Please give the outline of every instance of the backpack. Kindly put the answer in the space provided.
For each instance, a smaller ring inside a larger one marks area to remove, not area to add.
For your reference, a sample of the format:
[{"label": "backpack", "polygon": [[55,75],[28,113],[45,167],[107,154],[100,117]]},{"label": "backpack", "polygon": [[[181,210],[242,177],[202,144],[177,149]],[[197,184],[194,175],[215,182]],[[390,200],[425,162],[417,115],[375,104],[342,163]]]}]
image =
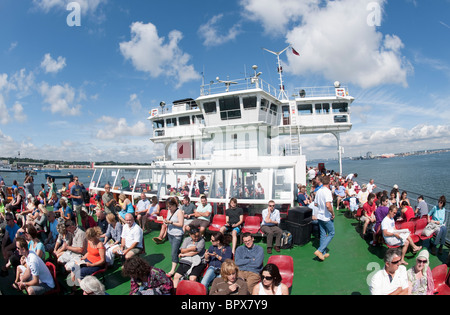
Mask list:
[{"label": "backpack", "polygon": [[292,235],[289,231],[285,230],[283,230],[283,233],[281,239],[281,249],[289,249],[293,247],[293,239]]}]

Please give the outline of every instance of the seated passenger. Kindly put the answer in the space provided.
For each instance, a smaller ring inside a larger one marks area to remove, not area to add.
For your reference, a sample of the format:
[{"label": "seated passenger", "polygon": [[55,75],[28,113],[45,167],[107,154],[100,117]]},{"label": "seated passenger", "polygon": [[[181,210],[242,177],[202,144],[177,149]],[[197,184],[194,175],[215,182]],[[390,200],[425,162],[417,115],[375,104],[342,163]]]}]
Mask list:
[{"label": "seated passenger", "polygon": [[205,262],[208,263],[208,267],[202,279],[201,283],[207,288],[215,278],[219,276],[221,267],[223,262],[228,259],[232,259],[232,251],[230,247],[226,241],[224,235],[220,232],[215,232],[211,237],[211,242],[212,244],[206,252],[205,255]]},{"label": "seated passenger", "polygon": [[275,264],[268,264],[261,270],[261,281],[259,285],[255,286],[253,290],[252,295],[289,295],[289,290],[287,286],[281,282],[282,278],[278,268]]},{"label": "seated passenger", "polygon": [[189,226],[185,227],[188,232],[192,227],[198,228],[201,234],[204,235],[205,229],[209,226],[210,222],[210,217],[212,212],[212,208],[210,204],[207,202],[207,199],[205,195],[201,196],[201,204],[196,207],[198,208],[194,210],[194,219]]},{"label": "seated passenger", "polygon": [[248,295],[248,290],[246,281],[243,279],[238,277],[239,269],[233,260],[227,259],[222,263],[220,271],[220,277],[215,278],[212,284],[211,288],[209,292],[210,295]]},{"label": "seated passenger", "polygon": [[387,245],[392,246],[402,246],[401,259],[400,264],[409,265],[405,262],[404,258],[409,246],[410,246],[413,252],[415,253],[421,249],[422,249],[422,246],[416,246],[412,240],[410,236],[410,232],[407,230],[396,230],[395,226],[395,222],[394,218],[397,213],[397,207],[393,205],[389,207],[388,215],[383,219],[381,226],[382,231],[384,239]]}]

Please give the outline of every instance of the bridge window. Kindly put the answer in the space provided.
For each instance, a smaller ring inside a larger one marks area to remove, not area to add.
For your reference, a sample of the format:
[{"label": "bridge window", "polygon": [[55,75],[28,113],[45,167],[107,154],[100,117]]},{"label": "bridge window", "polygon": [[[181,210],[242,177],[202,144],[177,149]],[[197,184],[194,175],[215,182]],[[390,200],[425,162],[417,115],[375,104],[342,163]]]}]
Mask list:
[{"label": "bridge window", "polygon": [[216,102],[207,102],[203,104],[204,109],[206,114],[210,114],[218,112],[217,111],[217,109]]},{"label": "bridge window", "polygon": [[330,111],[330,107],[329,103],[324,103],[320,104],[315,104],[315,110],[316,114],[328,114]]},{"label": "bridge window", "polygon": [[177,126],[177,122],[176,118],[170,118],[166,119],[166,126],[169,127],[173,127]]},{"label": "bridge window", "polygon": [[332,103],[333,113],[347,113],[348,111],[348,103],[342,102],[338,103]]},{"label": "bridge window", "polygon": [[312,108],[312,104],[299,104],[297,107],[298,115],[311,115],[313,112]]},{"label": "bridge window", "polygon": [[240,101],[238,96],[231,96],[229,97],[224,97],[220,99],[219,100],[219,104],[221,119],[223,120],[236,119],[241,118]]},{"label": "bridge window", "polygon": [[155,129],[164,128],[164,120],[157,120],[153,122],[153,128]]},{"label": "bridge window", "polygon": [[244,109],[252,109],[257,107],[257,97],[255,96],[250,96],[246,97],[243,97],[243,105]]},{"label": "bridge window", "polygon": [[190,125],[190,117],[188,116],[182,116],[184,117],[179,117],[179,123],[180,127],[182,125]]}]

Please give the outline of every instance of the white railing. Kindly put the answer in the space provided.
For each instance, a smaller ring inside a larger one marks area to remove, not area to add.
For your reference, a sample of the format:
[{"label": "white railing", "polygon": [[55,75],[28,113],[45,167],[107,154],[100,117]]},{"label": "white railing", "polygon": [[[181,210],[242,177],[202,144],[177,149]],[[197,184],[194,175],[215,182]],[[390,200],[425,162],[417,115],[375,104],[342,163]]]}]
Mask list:
[{"label": "white railing", "polygon": [[[302,98],[317,97],[335,97],[336,95],[336,88],[331,86],[325,86],[321,87],[305,87],[295,88],[295,94]],[[342,86],[338,89],[343,89],[345,92],[345,96],[349,96],[348,87],[346,86]]]},{"label": "white railing", "polygon": [[201,86],[200,95],[203,96],[211,95],[229,92],[233,92],[240,91],[257,88],[261,89],[271,95],[277,97],[278,90],[263,80],[259,78],[256,79],[252,78],[243,78],[245,79],[229,80],[221,82],[212,82],[209,84],[203,85]]}]

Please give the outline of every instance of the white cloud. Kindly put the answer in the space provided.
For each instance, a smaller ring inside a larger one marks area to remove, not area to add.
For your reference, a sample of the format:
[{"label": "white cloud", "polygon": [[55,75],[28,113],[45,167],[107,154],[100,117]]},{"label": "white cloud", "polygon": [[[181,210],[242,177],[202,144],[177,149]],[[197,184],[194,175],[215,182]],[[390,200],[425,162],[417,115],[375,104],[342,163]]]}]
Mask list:
[{"label": "white cloud", "polygon": [[138,94],[132,93],[134,94],[131,94],[128,103],[127,101],[127,106],[131,107],[132,112],[135,114],[142,114],[143,107],[137,95]]},{"label": "white cloud", "polygon": [[285,33],[289,24],[293,22],[299,22],[303,16],[309,14],[309,12],[317,8],[321,1],[317,0],[301,0],[303,1],[295,0],[241,0],[240,4],[244,9],[243,15],[249,19],[256,22],[261,22],[266,33],[272,34]]},{"label": "white cloud", "polygon": [[13,105],[12,110],[13,111],[15,120],[19,122],[23,122],[27,120],[27,115],[25,114],[23,106],[18,102],[17,102]]},{"label": "white cloud", "polygon": [[104,124],[104,129],[99,129],[96,135],[97,138],[103,140],[111,140],[118,141],[124,137],[131,136],[136,137],[149,136],[150,132],[147,128],[145,122],[139,121],[135,124],[133,126],[129,126],[125,118],[116,118],[109,116],[103,116],[96,121],[99,123]]},{"label": "white cloud", "polygon": [[219,34],[218,26],[217,24],[223,19],[223,14],[218,14],[220,15],[213,16],[207,23],[200,26],[198,32],[200,37],[204,39],[203,45],[208,46],[218,46],[226,43],[235,39],[240,32],[240,25],[238,24],[232,26],[225,35]]},{"label": "white cloud", "polygon": [[149,73],[151,77],[156,78],[162,76],[179,81],[176,86],[179,87],[188,81],[200,79],[200,75],[195,71],[193,65],[188,64],[191,57],[180,49],[178,45],[183,36],[181,32],[174,30],[169,33],[167,43],[165,37],[159,37],[156,27],[151,23],[145,24],[141,22],[136,22],[131,25],[132,40],[120,43],[120,50],[122,54],[126,59],[131,61],[136,70]]},{"label": "white cloud", "polygon": [[39,88],[40,93],[44,98],[44,102],[50,105],[50,107],[46,107],[43,109],[49,110],[53,113],[59,113],[65,116],[76,116],[81,114],[81,105],[77,104],[75,106],[75,90],[67,84],[63,85],[65,86],[59,85],[49,86],[48,82],[42,82]]},{"label": "white cloud", "polygon": [[292,44],[301,56],[287,54],[289,66],[285,68],[293,74],[307,76],[311,74],[319,74],[332,82],[336,80],[343,82],[356,84],[363,88],[367,88],[385,84],[399,84],[407,87],[407,77],[413,70],[411,63],[400,54],[405,45],[398,36],[389,34],[384,35],[374,26],[369,25],[368,18],[373,12],[367,9],[368,4],[374,2],[378,3],[381,10],[380,14],[382,18],[382,10],[387,0],[351,0],[329,1],[261,0],[242,0],[241,3],[251,19],[262,23],[266,32],[275,35],[281,34],[285,36],[287,43]]},{"label": "white cloud", "polygon": [[41,68],[43,68],[44,69],[46,73],[56,73],[62,70],[66,65],[66,59],[61,56],[58,57],[57,60],[53,59],[49,53],[46,53],[43,60],[41,63]]},{"label": "white cloud", "polygon": [[0,94],[0,114],[1,112],[0,119],[0,123],[4,125],[9,123],[10,121],[10,117],[4,98],[2,94]]}]

